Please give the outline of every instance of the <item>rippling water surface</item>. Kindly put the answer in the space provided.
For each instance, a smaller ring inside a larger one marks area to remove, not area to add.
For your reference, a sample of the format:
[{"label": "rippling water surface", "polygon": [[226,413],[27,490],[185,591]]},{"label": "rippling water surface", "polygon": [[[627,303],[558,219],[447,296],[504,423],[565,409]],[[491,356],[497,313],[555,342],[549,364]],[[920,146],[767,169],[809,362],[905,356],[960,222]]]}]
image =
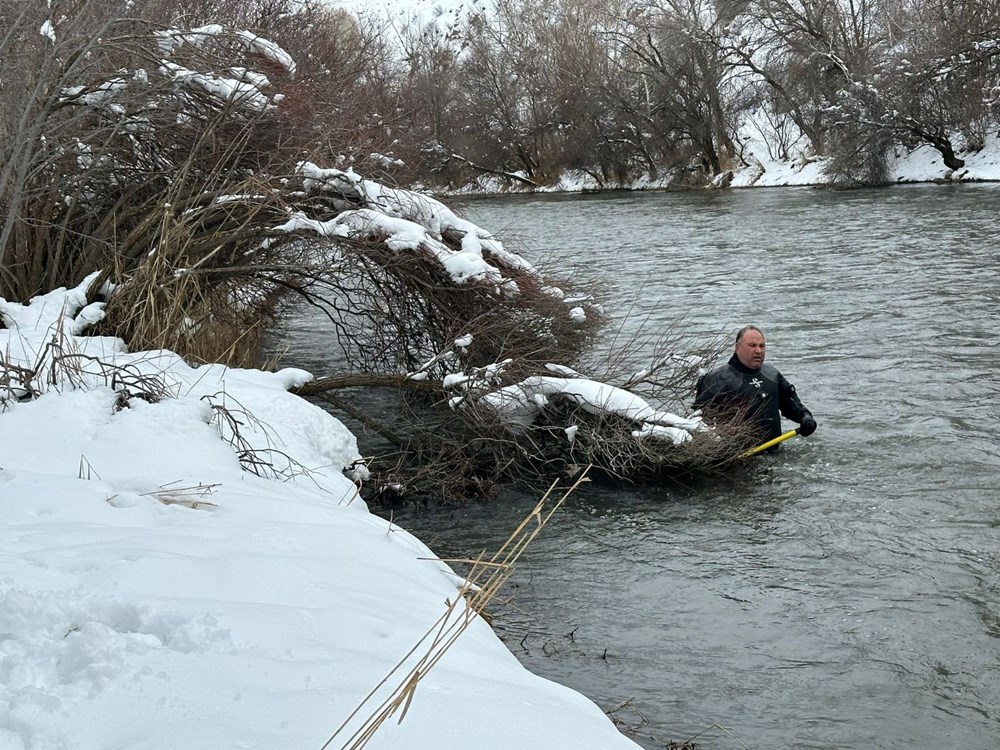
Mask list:
[{"label": "rippling water surface", "polygon": [[[768,336],[768,358],[794,383],[820,424],[814,437],[796,439],[750,474],[679,486],[586,489],[575,495],[530,550],[513,578],[510,607],[498,607],[496,627],[529,669],[578,689],[606,709],[628,700],[617,714],[647,749],[691,738],[705,748],[867,748],[995,750],[1000,747],[1000,380],[996,349],[1000,333],[1000,186],[910,187],[842,193],[802,189],[513,198],[470,201],[464,214],[493,231],[521,236],[530,258],[575,266],[581,278],[603,281],[624,301],[636,300],[629,315],[666,328],[682,317],[684,332],[707,339],[752,321]],[[504,541],[535,499],[515,496],[500,504],[395,517],[444,556],[477,554]],[[315,328],[306,322],[288,329],[289,363],[315,367]]]}]

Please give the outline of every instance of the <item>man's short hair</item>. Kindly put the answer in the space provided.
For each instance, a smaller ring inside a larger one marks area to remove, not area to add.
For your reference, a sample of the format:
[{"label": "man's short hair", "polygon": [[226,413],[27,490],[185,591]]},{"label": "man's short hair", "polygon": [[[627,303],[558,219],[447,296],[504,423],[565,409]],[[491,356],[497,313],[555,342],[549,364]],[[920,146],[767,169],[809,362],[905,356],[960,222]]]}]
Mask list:
[{"label": "man's short hair", "polygon": [[746,333],[750,331],[755,331],[763,336],[761,329],[754,325],[747,325],[740,329],[737,334],[735,343],[738,344]]}]

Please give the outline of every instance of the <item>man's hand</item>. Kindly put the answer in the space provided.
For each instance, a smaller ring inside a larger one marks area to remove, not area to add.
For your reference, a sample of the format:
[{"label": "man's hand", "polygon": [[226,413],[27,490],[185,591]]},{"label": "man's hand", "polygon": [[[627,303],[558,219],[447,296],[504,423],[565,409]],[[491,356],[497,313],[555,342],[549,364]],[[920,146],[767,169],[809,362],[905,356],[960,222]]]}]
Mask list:
[{"label": "man's hand", "polygon": [[816,430],[817,426],[816,420],[813,417],[810,412],[806,412],[803,417],[800,423],[799,434],[804,437],[811,435]]}]

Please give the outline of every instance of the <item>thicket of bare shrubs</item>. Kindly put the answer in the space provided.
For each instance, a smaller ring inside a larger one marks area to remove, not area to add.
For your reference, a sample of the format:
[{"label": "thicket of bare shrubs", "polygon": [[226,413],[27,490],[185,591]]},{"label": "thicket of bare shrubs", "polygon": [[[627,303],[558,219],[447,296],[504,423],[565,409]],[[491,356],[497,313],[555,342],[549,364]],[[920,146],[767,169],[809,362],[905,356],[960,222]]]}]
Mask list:
[{"label": "thicket of bare shrubs", "polygon": [[[456,281],[429,252],[402,252],[377,231],[351,238],[322,224],[356,208],[387,209],[343,173],[318,189],[301,165],[385,166],[387,144],[412,149],[416,139],[402,140],[380,111],[405,120],[401,99],[392,103],[393,63],[375,29],[322,6],[282,0],[198,3],[164,0],[120,4],[98,0],[66,0],[48,5],[23,0],[3,6],[0,45],[0,211],[0,297],[21,302],[57,286],[74,286],[96,270],[89,296],[105,295],[107,305],[99,332],[121,337],[132,350],[169,348],[193,362],[218,361],[241,365],[259,365],[259,340],[279,299],[291,292],[322,308],[336,330],[347,372],[320,379],[301,390],[375,430],[390,447],[373,461],[373,491],[396,485],[411,493],[462,496],[488,494],[496,482],[524,479],[546,484],[549,476],[593,464],[616,476],[717,464],[733,457],[739,445],[700,436],[683,446],[634,439],[631,421],[585,410],[557,398],[530,430],[516,429],[475,403],[477,394],[547,372],[547,364],[573,366],[644,395],[659,407],[681,406],[693,379],[691,368],[665,376],[666,351],[651,350],[652,364],[640,378],[607,362],[586,362],[585,353],[602,318],[587,289],[577,303],[587,308],[585,320],[569,314],[569,302],[535,268],[483,251],[499,276]],[[351,398],[359,389],[389,389],[399,409],[381,421],[370,406]],[[440,381],[461,371],[482,384],[457,407]],[[444,226],[439,241],[458,252],[468,228]],[[320,232],[287,228],[289,217],[327,227]],[[566,440],[569,423],[577,426],[576,440]]]}]

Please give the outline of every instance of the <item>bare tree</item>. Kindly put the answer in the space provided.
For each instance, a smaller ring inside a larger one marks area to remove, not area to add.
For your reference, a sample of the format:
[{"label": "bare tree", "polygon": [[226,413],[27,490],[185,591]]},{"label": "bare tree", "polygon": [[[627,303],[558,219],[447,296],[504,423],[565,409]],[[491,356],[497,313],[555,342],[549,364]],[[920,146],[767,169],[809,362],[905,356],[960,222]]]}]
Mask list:
[{"label": "bare tree", "polygon": [[837,106],[838,94],[853,82],[869,78],[872,71],[872,57],[885,49],[885,23],[880,0],[852,0],[845,4],[837,0],[751,0],[746,11],[746,31],[732,48],[740,64],[759,75],[767,87],[769,105],[777,112],[788,116],[808,140],[814,154],[825,154],[828,147],[830,123],[827,114],[830,107]]},{"label": "bare tree", "polygon": [[733,138],[739,115],[734,111],[740,98],[728,75],[731,67],[725,57],[726,49],[718,40],[729,20],[718,14],[713,4],[699,0],[659,0],[632,4],[628,11],[626,28],[615,32],[614,38],[626,54],[617,59],[643,84],[640,92],[647,103],[647,118],[660,140],[671,145],[678,158],[687,162],[671,166],[695,167],[702,175],[713,176],[728,167],[735,152]]},{"label": "bare tree", "polygon": [[[896,23],[901,38],[890,56],[885,74],[890,124],[907,144],[927,143],[939,151],[946,166],[955,171],[965,164],[955,153],[959,148],[974,149],[981,147],[986,133],[997,121],[997,87],[1000,83],[1000,8],[994,4],[972,0],[968,2],[942,2],[938,0],[922,0],[901,6]],[[953,140],[956,133],[960,142]]]}]

